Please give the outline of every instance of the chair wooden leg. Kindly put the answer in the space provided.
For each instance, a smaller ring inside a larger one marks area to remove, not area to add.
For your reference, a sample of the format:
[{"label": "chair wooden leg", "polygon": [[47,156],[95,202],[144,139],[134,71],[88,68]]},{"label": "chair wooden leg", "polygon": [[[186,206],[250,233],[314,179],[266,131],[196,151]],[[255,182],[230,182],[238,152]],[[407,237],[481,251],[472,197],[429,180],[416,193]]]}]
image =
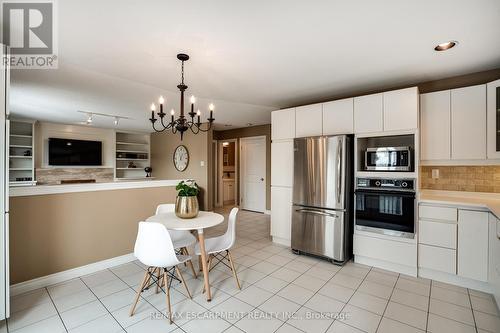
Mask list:
[{"label": "chair wooden leg", "polygon": [[137,292],[137,294],[133,303],[130,311],[129,316],[133,316],[137,304],[142,291],[142,289],[146,286],[150,279],[149,270],[149,268],[148,268],[142,281]]},{"label": "chair wooden leg", "polygon": [[163,277],[163,281],[166,294],[167,308],[168,315],[170,324],[172,324],[173,323],[171,307],[170,294],[170,289],[168,283],[168,275],[166,271],[164,271]]},{"label": "chair wooden leg", "polygon": [[[188,260],[187,263],[190,267],[192,271],[194,277],[197,278],[197,274],[195,269],[194,268],[192,261],[193,260]],[[185,255],[189,255],[189,250],[188,252],[187,248],[184,248],[184,251]]]},{"label": "chair wooden leg", "polygon": [[198,255],[198,264],[200,273],[202,270],[203,272],[202,259],[201,255]]},{"label": "chair wooden leg", "polygon": [[238,278],[237,275],[233,260],[229,250],[227,250],[227,253],[230,264],[232,269],[233,275],[236,281],[238,289],[242,290],[241,289],[240,283]]},{"label": "chair wooden leg", "polygon": [[155,272],[156,273],[157,281],[155,293],[157,294],[159,293],[159,289],[161,284],[160,276],[161,278],[161,269],[159,268],[157,268]]},{"label": "chair wooden leg", "polygon": [[177,265],[175,268],[177,273],[179,276],[181,280],[182,284],[183,284],[190,299],[192,299],[192,297],[187,285],[182,274],[180,269],[179,269]]},{"label": "chair wooden leg", "polygon": [[[187,249],[184,247],[179,250],[181,250],[181,254],[184,255],[186,255]],[[187,264],[185,261],[184,264],[185,268],[187,265]]]}]

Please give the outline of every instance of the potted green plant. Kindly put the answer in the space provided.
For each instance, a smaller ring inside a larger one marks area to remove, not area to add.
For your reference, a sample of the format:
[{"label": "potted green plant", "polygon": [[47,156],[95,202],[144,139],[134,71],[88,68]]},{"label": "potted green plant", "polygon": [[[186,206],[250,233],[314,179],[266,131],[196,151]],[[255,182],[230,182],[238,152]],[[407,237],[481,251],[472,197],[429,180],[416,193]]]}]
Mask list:
[{"label": "potted green plant", "polygon": [[197,216],[199,211],[199,206],[197,196],[199,192],[198,186],[194,180],[185,180],[187,181],[182,181],[176,186],[177,194],[175,209],[176,216],[186,219],[193,218]]}]

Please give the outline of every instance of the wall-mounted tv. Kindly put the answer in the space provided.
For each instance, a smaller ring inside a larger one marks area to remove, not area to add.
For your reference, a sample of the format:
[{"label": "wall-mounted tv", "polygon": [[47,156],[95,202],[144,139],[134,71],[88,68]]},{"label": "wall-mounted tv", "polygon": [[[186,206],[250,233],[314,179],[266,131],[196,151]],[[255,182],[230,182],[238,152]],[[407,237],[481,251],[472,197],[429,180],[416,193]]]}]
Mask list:
[{"label": "wall-mounted tv", "polygon": [[102,142],[96,141],[79,140],[55,138],[49,138],[48,142],[49,160],[49,165],[58,166],[98,166],[102,165]]}]

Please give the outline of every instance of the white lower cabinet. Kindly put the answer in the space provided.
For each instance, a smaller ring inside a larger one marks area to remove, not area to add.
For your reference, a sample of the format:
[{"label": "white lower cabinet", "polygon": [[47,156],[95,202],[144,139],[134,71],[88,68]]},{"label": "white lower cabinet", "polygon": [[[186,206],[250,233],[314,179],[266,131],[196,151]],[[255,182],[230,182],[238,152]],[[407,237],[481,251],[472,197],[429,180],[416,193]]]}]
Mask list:
[{"label": "white lower cabinet", "polygon": [[283,243],[283,242],[291,242],[291,220],[292,198],[292,187],[283,187],[271,186],[271,235],[275,241]]},{"label": "white lower cabinet", "polygon": [[458,278],[484,282],[488,281],[488,253],[489,249],[488,230],[488,212],[459,209],[455,207],[434,206],[426,203],[419,205],[418,259],[419,275],[434,278],[434,276],[422,275],[424,270],[429,274],[447,273],[451,284]]},{"label": "white lower cabinet", "polygon": [[434,246],[419,244],[418,248],[419,260],[419,268],[423,268],[435,270],[440,271],[451,274],[456,274],[457,270],[456,263],[456,250]]},{"label": "white lower cabinet", "polygon": [[476,280],[487,281],[488,275],[488,213],[477,211],[459,210],[458,221],[458,263],[457,268],[459,276]]},{"label": "white lower cabinet", "polygon": [[493,214],[489,214],[489,251],[488,274],[488,282],[490,286],[497,303],[500,304],[500,221]]}]

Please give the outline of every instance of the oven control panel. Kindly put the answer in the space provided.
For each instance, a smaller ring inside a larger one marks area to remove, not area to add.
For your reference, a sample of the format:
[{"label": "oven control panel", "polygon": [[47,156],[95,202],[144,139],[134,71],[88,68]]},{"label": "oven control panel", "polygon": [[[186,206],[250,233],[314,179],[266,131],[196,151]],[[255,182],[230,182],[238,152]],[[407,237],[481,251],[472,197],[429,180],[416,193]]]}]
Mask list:
[{"label": "oven control panel", "polygon": [[378,188],[393,189],[410,190],[414,190],[414,186],[415,180],[413,179],[389,179],[367,178],[357,178],[357,188]]}]

